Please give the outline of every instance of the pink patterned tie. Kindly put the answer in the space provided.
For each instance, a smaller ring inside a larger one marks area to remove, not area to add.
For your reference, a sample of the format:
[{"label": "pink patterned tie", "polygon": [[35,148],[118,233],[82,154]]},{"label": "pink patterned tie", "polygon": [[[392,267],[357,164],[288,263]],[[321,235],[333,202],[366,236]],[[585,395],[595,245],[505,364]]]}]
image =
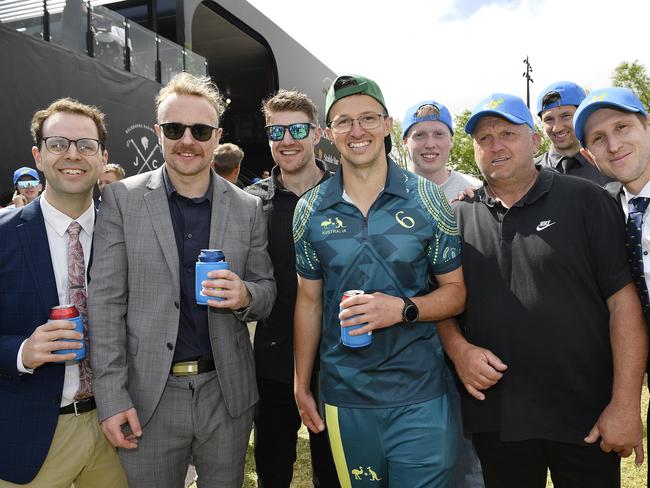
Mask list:
[{"label": "pink patterned tie", "polygon": [[72,304],[76,306],[80,313],[83,320],[84,328],[84,339],[86,343],[86,355],[84,359],[79,361],[80,379],[80,383],[79,388],[75,396],[75,400],[80,400],[88,398],[92,396],[92,373],[89,361],[89,356],[87,312],[86,294],[85,271],[84,253],[79,238],[81,227],[78,222],[74,221],[69,225],[67,232],[69,236],[68,253],[68,277],[69,299]]}]

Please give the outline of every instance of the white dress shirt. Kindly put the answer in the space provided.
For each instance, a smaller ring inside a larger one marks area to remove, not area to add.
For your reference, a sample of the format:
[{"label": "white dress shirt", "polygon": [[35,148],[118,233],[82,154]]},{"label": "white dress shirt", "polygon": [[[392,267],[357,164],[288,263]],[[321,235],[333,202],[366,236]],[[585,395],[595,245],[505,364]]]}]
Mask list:
[{"label": "white dress shirt", "polygon": [[[45,191],[39,200],[42,213],[44,218],[47,236],[59,301],[59,305],[69,303],[68,283],[68,244],[69,238],[67,230],[73,219],[53,207],[47,200],[47,191]],[[84,254],[85,265],[87,270],[91,251],[92,237],[95,219],[95,212],[92,202],[87,210],[76,220],[82,228],[79,237]],[[61,406],[65,406],[72,403],[79,386],[79,367],[77,361],[68,361],[65,365],[65,374],[62,397]],[[17,365],[19,371],[25,373],[33,373],[31,369],[25,367],[22,362],[22,351],[25,341],[18,350]]]},{"label": "white dress shirt", "polygon": [[[650,287],[650,206],[643,215],[642,224],[642,243],[643,259],[644,273],[646,284]],[[621,201],[626,218],[628,217],[628,203],[632,198],[639,197],[645,197],[650,198],[650,180],[641,190],[638,195],[633,195],[624,188],[624,192],[621,196]]]}]

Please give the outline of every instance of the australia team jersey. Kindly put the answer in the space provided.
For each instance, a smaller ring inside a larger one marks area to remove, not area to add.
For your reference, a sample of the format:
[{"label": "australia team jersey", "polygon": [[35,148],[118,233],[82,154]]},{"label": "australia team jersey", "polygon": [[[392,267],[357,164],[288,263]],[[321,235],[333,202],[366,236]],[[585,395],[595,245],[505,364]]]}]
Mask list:
[{"label": "australia team jersey", "polygon": [[460,266],[460,239],[455,219],[444,195],[434,183],[401,169],[389,160],[387,182],[365,218],[356,206],[344,200],[341,169],[333,177],[306,193],[299,201],[294,214],[293,232],[296,252],[296,270],[303,278],[323,281],[323,309],[320,357],[322,400],[329,404],[347,407],[386,407],[412,404],[432,399],[444,393],[443,364],[438,337],[434,322],[419,322],[413,325],[401,324],[373,331],[372,344],[364,349],[351,349],[342,345],[340,339],[339,304],[345,290],[360,289],[367,293],[381,292],[394,296],[420,296],[430,292],[428,276],[449,273]]}]

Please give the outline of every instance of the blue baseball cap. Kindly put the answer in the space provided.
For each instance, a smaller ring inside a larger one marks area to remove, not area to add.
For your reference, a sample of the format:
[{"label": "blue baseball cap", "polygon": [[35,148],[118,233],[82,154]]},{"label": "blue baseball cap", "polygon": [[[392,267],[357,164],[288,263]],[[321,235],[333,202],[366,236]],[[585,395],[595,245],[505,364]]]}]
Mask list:
[{"label": "blue baseball cap", "polygon": [[513,95],[502,93],[494,93],[481,101],[473,110],[465,126],[465,132],[471,136],[477,124],[482,117],[490,115],[504,118],[510,122],[519,125],[526,124],[533,130],[535,130],[532,114],[522,99]]},{"label": "blue baseball cap", "polygon": [[[452,119],[450,112],[444,105],[432,100],[426,100],[409,107],[404,117],[402,138],[405,139],[410,129],[417,123],[425,121],[439,121],[445,124],[449,129],[452,135],[454,134]],[[416,114],[419,109],[428,105],[434,107],[433,113],[428,115],[418,116]]]},{"label": "blue baseball cap", "polygon": [[20,177],[27,175],[32,177],[36,181],[40,182],[39,176],[36,170],[28,167],[22,167],[14,171],[13,178],[13,185],[15,186]]},{"label": "blue baseball cap", "polygon": [[647,116],[647,111],[640,100],[633,91],[627,88],[617,87],[611,87],[592,91],[582,102],[579,106],[574,115],[573,121],[575,134],[581,145],[585,147],[584,140],[585,136],[584,129],[587,120],[592,113],[601,108],[612,108],[622,110],[626,112],[637,113]]},{"label": "blue baseball cap", "polygon": [[[586,96],[584,89],[575,83],[568,81],[558,81],[546,87],[540,94],[537,100],[537,114],[541,117],[542,112],[558,106],[568,105],[579,106]],[[556,96],[550,96],[545,105],[542,100],[550,94],[554,94]]]}]

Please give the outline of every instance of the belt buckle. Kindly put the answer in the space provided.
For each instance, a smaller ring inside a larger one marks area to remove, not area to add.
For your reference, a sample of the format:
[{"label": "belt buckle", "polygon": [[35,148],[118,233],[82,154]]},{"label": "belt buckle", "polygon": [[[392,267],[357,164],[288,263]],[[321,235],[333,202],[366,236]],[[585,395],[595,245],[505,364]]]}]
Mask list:
[{"label": "belt buckle", "polygon": [[180,363],[176,365],[172,368],[172,374],[175,376],[183,376],[194,375],[198,374],[199,365],[197,361],[188,361],[186,362]]},{"label": "belt buckle", "polygon": [[74,415],[77,417],[81,415],[78,411],[77,408],[77,404],[81,401],[74,401],[73,404],[74,411]]}]

